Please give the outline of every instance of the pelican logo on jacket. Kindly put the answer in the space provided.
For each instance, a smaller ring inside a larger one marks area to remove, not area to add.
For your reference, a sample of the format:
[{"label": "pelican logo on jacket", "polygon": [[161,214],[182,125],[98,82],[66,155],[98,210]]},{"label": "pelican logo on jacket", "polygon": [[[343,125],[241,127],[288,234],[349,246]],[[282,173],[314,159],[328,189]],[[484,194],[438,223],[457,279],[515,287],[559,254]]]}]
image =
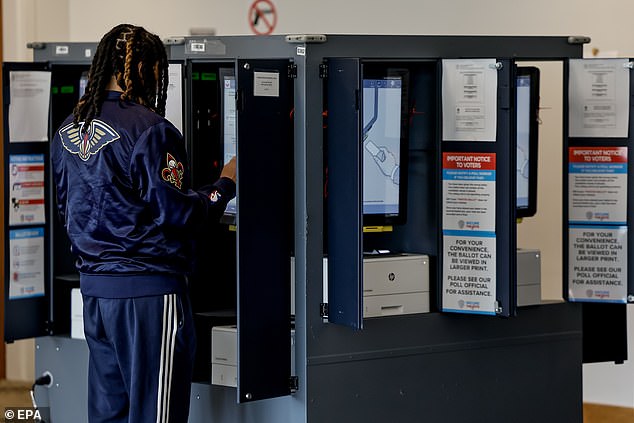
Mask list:
[{"label": "pelican logo on jacket", "polygon": [[79,127],[74,127],[73,123],[68,124],[59,130],[60,138],[64,147],[68,152],[78,155],[81,160],[87,161],[104,147],[112,142],[117,140],[121,137],[114,129],[104,122],[95,118],[90,123],[88,128],[84,131],[84,122],[79,123]]}]

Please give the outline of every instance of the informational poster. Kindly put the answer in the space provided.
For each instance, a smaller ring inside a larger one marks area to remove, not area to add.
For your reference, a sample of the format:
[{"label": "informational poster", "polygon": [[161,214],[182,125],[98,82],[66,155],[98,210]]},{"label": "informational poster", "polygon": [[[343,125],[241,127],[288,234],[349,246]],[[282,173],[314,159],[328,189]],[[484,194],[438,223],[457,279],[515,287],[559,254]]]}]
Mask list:
[{"label": "informational poster", "polygon": [[30,229],[9,230],[9,300],[13,300],[25,298],[42,296],[45,294],[44,273],[44,228],[28,228]]},{"label": "informational poster", "polygon": [[45,202],[44,171],[44,154],[27,155],[29,154],[9,155],[9,195],[10,203],[8,207],[9,213],[9,225],[13,226],[18,225],[22,225],[41,224],[45,223]]},{"label": "informational poster", "polygon": [[471,59],[467,60],[447,59],[442,61],[443,65],[442,83],[443,141],[496,141],[497,117],[497,71],[495,59]]},{"label": "informational poster", "polygon": [[182,133],[183,129],[183,113],[182,64],[170,63],[168,72],[169,74],[169,83],[167,93],[167,97],[165,117]]},{"label": "informational poster", "polygon": [[627,296],[627,204],[628,192],[627,181],[628,151],[627,147],[569,147],[569,246],[569,264],[568,295],[570,301],[611,302],[625,303]]},{"label": "informational poster", "polygon": [[574,225],[569,227],[569,301],[627,303],[627,226]]},{"label": "informational poster", "polygon": [[612,59],[569,59],[569,137],[627,138],[629,125],[630,71],[628,65],[629,59],[610,58]]},{"label": "informational poster", "polygon": [[449,153],[445,152],[443,156],[443,280],[442,311],[482,314],[496,314],[496,242],[495,223],[496,153]]},{"label": "informational poster", "polygon": [[443,229],[448,230],[481,231],[495,232],[495,198],[496,176],[496,153],[443,153]]},{"label": "informational poster", "polygon": [[9,126],[9,139],[10,143],[21,142],[39,142],[48,141],[49,108],[51,89],[51,73],[46,71],[11,71],[9,75],[10,83]]},{"label": "informational poster", "polygon": [[624,225],[627,219],[627,147],[569,147],[569,224],[598,223]]}]

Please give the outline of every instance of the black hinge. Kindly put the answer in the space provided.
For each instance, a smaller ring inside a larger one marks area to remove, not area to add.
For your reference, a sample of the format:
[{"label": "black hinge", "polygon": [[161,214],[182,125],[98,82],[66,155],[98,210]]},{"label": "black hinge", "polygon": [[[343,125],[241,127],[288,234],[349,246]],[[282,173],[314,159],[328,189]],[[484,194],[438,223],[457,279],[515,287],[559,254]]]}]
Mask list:
[{"label": "black hinge", "polygon": [[323,63],[319,65],[319,77],[320,79],[324,79],[328,78],[328,65],[325,63]]},{"label": "black hinge", "polygon": [[328,317],[328,303],[320,303],[320,316],[324,318]]},{"label": "black hinge", "polygon": [[291,393],[293,393],[299,390],[299,380],[298,376],[291,376],[289,379],[289,385]]},{"label": "black hinge", "polygon": [[288,69],[288,77],[289,79],[293,79],[297,78],[297,65],[295,64],[289,64]]}]

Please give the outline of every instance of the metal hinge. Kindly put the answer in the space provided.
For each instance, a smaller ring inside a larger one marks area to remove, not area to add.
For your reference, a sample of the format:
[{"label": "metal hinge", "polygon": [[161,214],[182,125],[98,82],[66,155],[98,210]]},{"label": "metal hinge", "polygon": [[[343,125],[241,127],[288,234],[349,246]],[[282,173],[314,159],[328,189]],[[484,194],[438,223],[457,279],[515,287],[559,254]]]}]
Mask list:
[{"label": "metal hinge", "polygon": [[591,38],[587,36],[569,36],[567,39],[568,44],[587,44],[591,42]]},{"label": "metal hinge", "polygon": [[297,65],[295,64],[289,64],[288,69],[288,77],[289,79],[293,79],[297,78]]},{"label": "metal hinge", "polygon": [[291,376],[289,379],[289,385],[291,393],[293,393],[299,390],[299,380],[298,376]]},{"label": "metal hinge", "polygon": [[328,65],[325,63],[323,63],[319,65],[319,78],[322,79],[327,79],[328,77]]},{"label": "metal hinge", "polygon": [[42,42],[28,42],[26,46],[28,49],[39,50],[43,49],[46,47],[46,43]]},{"label": "metal hinge", "polygon": [[320,316],[324,318],[328,317],[328,303],[320,303]]}]

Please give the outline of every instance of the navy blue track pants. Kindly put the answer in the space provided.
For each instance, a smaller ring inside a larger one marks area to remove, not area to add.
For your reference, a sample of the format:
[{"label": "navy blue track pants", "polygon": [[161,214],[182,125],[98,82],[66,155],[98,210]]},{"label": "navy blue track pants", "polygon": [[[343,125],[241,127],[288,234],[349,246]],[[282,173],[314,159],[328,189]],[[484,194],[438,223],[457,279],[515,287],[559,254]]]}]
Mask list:
[{"label": "navy blue track pants", "polygon": [[186,423],[188,418],[192,373],[195,350],[195,334],[190,303],[187,294],[169,294],[157,296],[118,299],[101,298],[84,296],[84,329],[90,352],[88,382],[88,414],[90,423]]}]

